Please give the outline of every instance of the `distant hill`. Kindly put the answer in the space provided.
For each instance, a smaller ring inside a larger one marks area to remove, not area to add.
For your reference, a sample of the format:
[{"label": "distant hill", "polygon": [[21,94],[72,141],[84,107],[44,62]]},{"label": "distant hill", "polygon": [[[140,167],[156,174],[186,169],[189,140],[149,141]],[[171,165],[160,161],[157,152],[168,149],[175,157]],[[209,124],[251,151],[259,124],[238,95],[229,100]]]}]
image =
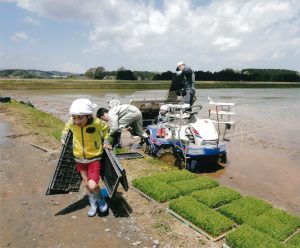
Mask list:
[{"label": "distant hill", "polygon": [[65,72],[53,71],[28,70],[18,69],[7,69],[5,70],[0,70],[0,78],[29,78],[27,79],[34,78],[62,78],[77,77],[81,75],[79,74]]}]

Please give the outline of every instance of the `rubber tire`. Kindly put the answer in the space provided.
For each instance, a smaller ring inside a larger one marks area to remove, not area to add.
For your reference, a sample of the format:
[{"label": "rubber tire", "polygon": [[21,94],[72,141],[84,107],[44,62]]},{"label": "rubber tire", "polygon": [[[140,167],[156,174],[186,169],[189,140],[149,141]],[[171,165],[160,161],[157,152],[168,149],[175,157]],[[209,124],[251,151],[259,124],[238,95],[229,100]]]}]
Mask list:
[{"label": "rubber tire", "polygon": [[176,166],[176,161],[177,159],[174,154],[173,149],[169,147],[170,148],[160,148],[157,153],[157,157],[162,161],[165,163]]}]

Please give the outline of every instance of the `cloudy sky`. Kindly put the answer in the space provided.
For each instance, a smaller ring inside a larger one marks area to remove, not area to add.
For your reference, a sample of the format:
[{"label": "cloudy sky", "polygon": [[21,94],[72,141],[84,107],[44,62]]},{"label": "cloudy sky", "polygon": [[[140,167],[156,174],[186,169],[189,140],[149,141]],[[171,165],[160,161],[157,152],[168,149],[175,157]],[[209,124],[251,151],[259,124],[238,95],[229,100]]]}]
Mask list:
[{"label": "cloudy sky", "polygon": [[174,70],[177,62],[182,59],[195,70],[208,70],[215,71],[227,68],[239,69],[244,68],[282,68],[300,71],[300,0],[294,0],[143,0],[0,0],[0,69],[15,68],[68,71],[73,72],[85,72],[89,67],[103,66],[108,70],[114,70],[122,66],[132,70],[146,70],[157,71]]}]

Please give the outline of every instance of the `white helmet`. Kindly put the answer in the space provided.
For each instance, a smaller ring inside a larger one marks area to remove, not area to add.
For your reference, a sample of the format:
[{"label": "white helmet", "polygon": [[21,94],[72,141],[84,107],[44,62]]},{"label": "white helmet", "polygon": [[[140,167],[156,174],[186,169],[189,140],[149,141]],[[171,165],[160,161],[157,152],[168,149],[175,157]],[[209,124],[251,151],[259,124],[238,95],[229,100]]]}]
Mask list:
[{"label": "white helmet", "polygon": [[120,105],[121,103],[119,100],[115,99],[114,99],[110,101],[109,104],[109,108],[112,108]]},{"label": "white helmet", "polygon": [[178,66],[182,65],[186,64],[182,61],[181,61],[177,63],[177,67],[180,67]]},{"label": "white helmet", "polygon": [[69,111],[71,115],[89,115],[93,114],[94,111],[97,106],[97,105],[92,103],[89,99],[79,98],[81,99],[76,99],[72,104]]},{"label": "white helmet", "polygon": [[163,110],[167,112],[168,110],[169,112],[169,107],[166,105],[162,105],[160,108],[160,110]]}]

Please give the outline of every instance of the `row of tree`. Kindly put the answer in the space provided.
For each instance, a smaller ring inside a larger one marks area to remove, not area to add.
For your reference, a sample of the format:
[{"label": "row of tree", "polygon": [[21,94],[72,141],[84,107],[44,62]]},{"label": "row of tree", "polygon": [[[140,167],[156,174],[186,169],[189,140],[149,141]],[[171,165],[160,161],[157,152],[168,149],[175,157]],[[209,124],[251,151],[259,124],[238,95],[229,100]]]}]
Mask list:
[{"label": "row of tree", "polygon": [[[198,81],[257,81],[280,82],[300,82],[300,76],[299,72],[290,70],[276,69],[245,69],[238,71],[231,69],[226,69],[218,72],[202,71],[195,71],[195,80]],[[171,81],[173,76],[173,72],[169,71],[158,73],[151,72],[145,71],[136,71],[126,70],[123,66],[116,71],[106,71],[104,67],[98,67],[96,68],[90,68],[85,74],[86,77],[93,79],[103,79],[132,80],[166,80]]]},{"label": "row of tree", "polygon": [[152,80],[155,74],[154,72],[144,71],[134,71],[128,70],[123,67],[121,67],[116,71],[106,71],[104,67],[97,67],[95,68],[91,68],[86,71],[85,76],[91,79],[103,79],[105,78],[110,79],[114,78],[120,80]]}]

